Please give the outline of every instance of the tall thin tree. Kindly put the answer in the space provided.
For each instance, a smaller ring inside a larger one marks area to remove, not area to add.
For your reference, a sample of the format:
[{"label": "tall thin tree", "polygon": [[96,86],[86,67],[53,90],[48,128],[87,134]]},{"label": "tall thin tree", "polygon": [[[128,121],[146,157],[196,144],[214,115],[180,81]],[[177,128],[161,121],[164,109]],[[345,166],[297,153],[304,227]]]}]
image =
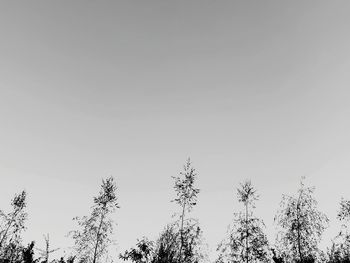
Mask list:
[{"label": "tall thin tree", "polygon": [[219,256],[216,261],[217,263],[236,262],[268,262],[268,243],[266,235],[264,233],[265,226],[262,220],[255,216],[253,212],[255,205],[255,201],[257,201],[259,197],[250,181],[245,181],[237,190],[237,195],[238,201],[244,205],[244,208],[242,212],[234,213],[234,217],[233,224],[230,225],[228,231],[228,237],[221,242],[218,248]]},{"label": "tall thin tree", "polygon": [[238,201],[243,203],[245,207],[245,225],[246,239],[245,237],[246,247],[245,251],[246,257],[246,262],[248,263],[249,261],[249,218],[250,206],[254,207],[254,203],[257,199],[258,201],[258,196],[250,181],[247,181],[243,184],[241,184],[241,188],[237,188]]},{"label": "tall thin tree", "polygon": [[5,249],[6,245],[11,245],[12,247],[16,244],[18,244],[20,240],[20,236],[21,232],[25,229],[24,223],[27,217],[27,214],[25,210],[27,204],[26,199],[27,195],[25,191],[22,191],[13,198],[11,203],[12,209],[11,213],[6,213],[0,209],[0,257],[4,257],[5,250],[9,251],[9,249]]},{"label": "tall thin tree", "polygon": [[106,255],[108,246],[113,242],[110,237],[113,232],[113,221],[110,216],[119,206],[116,194],[117,187],[113,177],[110,177],[105,180],[102,180],[102,183],[100,191],[97,197],[94,197],[94,204],[92,207],[92,211],[90,216],[85,216],[81,218],[77,217],[73,219],[78,222],[80,229],[72,232],[72,236],[75,242],[75,246],[78,258],[79,258],[80,262],[88,262],[95,263],[100,262],[102,256]]},{"label": "tall thin tree", "polygon": [[195,169],[192,165],[190,158],[188,158],[182,172],[180,172],[180,176],[174,177],[175,183],[174,187],[177,197],[173,201],[180,205],[182,211],[180,216],[181,222],[180,231],[180,235],[181,241],[179,251],[179,262],[181,262],[183,256],[182,251],[184,244],[184,224],[185,216],[186,212],[190,212],[197,203],[197,196],[200,190],[194,186],[195,180],[197,175]]}]

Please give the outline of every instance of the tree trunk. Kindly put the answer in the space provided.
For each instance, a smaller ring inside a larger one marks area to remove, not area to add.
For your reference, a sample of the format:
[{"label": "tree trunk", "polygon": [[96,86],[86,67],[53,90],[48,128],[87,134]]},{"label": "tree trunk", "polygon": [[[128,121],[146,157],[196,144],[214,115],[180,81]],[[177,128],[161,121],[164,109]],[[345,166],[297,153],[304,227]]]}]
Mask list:
[{"label": "tree trunk", "polygon": [[96,242],[94,250],[93,259],[93,263],[96,263],[97,257],[97,252],[99,241],[100,236],[100,232],[102,227],[104,216],[104,214],[102,213],[100,222],[96,237]]},{"label": "tree trunk", "polygon": [[182,213],[181,220],[180,235],[181,242],[179,252],[179,257],[178,262],[181,263],[181,257],[182,259],[181,255],[183,246],[183,225],[184,221],[185,209],[185,205],[186,205],[185,201],[184,201]]},{"label": "tree trunk", "polygon": [[6,230],[4,234],[1,239],[0,244],[0,248],[1,248],[5,239],[10,228],[12,224],[15,220],[16,217],[20,210],[15,210],[15,212],[14,212],[9,224],[9,225]]},{"label": "tree trunk", "polygon": [[248,204],[246,203],[245,207],[246,205],[246,263],[250,262],[249,261],[248,248]]}]

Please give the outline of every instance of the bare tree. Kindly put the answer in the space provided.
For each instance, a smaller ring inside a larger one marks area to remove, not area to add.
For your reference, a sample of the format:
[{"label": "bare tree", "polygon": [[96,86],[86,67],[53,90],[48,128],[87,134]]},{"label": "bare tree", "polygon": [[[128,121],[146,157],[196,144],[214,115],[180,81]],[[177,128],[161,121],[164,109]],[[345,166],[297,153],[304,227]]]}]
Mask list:
[{"label": "bare tree", "polygon": [[326,215],[317,210],[317,201],[313,198],[314,187],[305,187],[302,179],[296,196],[291,196],[283,195],[282,201],[280,205],[280,209],[275,217],[275,221],[280,229],[277,238],[277,245],[284,256],[288,261],[292,260],[296,260],[299,262],[305,262],[314,260],[319,255],[318,244],[320,241],[323,232],[328,225],[329,220]]},{"label": "bare tree", "polygon": [[98,196],[94,198],[94,204],[92,207],[92,211],[90,216],[85,216],[81,218],[77,217],[73,219],[78,222],[80,229],[72,232],[72,236],[75,242],[75,246],[77,254],[77,258],[82,262],[89,262],[94,263],[101,262],[102,257],[106,255],[108,246],[113,242],[110,237],[113,232],[113,221],[110,216],[119,206],[117,199],[116,192],[117,188],[113,177],[110,177],[105,180],[102,180],[101,188]]},{"label": "bare tree", "polygon": [[49,255],[54,252],[60,249],[58,248],[54,249],[50,249],[50,243],[49,234],[45,235],[44,234],[45,245],[45,249],[41,249],[37,248],[38,251],[40,251],[40,254],[43,259],[44,257],[44,262],[49,263]]}]

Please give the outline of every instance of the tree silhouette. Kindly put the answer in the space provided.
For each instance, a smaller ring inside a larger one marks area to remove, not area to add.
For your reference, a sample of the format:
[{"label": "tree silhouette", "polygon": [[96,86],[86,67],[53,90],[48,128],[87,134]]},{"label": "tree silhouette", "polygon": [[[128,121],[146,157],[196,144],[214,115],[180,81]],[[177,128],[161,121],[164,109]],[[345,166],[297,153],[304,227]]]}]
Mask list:
[{"label": "tree silhouette", "polygon": [[132,248],[128,251],[124,251],[126,252],[124,254],[120,254],[119,257],[125,261],[126,260],[131,260],[132,262],[139,263],[148,263],[152,262],[154,255],[154,245],[152,241],[150,241],[145,237],[141,238],[143,239],[137,241],[136,248]]},{"label": "tree silhouette", "polygon": [[[155,253],[154,258],[152,263],[163,263],[167,262],[171,263],[175,263],[177,262],[179,258],[178,253],[179,255],[179,249],[181,241],[180,233],[176,227],[175,224],[168,224],[163,231],[157,241],[155,249]],[[184,237],[183,240],[184,242]]]},{"label": "tree silhouette", "polygon": [[27,217],[27,213],[25,212],[26,204],[26,192],[22,191],[21,193],[15,195],[11,202],[12,210],[10,213],[6,213],[1,210],[0,211],[0,258],[7,258],[13,260],[14,258],[18,258],[21,253],[22,246],[21,245],[21,240],[20,234],[25,228],[24,224]]},{"label": "tree silhouette", "polygon": [[117,188],[113,177],[110,177],[105,180],[102,180],[101,188],[98,196],[94,198],[94,204],[92,207],[92,211],[90,216],[85,216],[81,218],[77,217],[73,219],[78,222],[80,229],[71,232],[73,238],[75,242],[75,247],[79,262],[90,263],[88,262],[95,263],[100,262],[101,258],[106,255],[108,246],[113,242],[110,237],[113,232],[113,222],[110,216],[119,206],[117,199],[116,192]]},{"label": "tree silhouette", "polygon": [[194,187],[195,178],[197,174],[191,163],[190,158],[188,158],[184,167],[184,171],[180,172],[180,176],[172,178],[175,180],[174,190],[175,189],[177,197],[173,201],[180,205],[182,211],[180,218],[181,218],[180,235],[181,241],[178,255],[179,257],[179,262],[183,262],[184,256],[182,252],[184,245],[184,229],[185,213],[190,212],[197,202],[197,196],[200,191],[199,189]]},{"label": "tree silhouette", "polygon": [[331,249],[328,254],[329,254],[330,262],[337,262],[341,263],[346,262],[350,263],[350,234],[349,230],[350,226],[350,201],[342,198],[340,204],[340,209],[337,215],[337,219],[341,222],[341,229],[333,242]]},{"label": "tree silhouette", "polygon": [[255,189],[252,185],[250,181],[245,181],[237,190],[237,197],[239,202],[243,203],[244,207],[244,211],[234,214],[233,224],[230,225],[228,231],[228,237],[221,242],[218,248],[219,254],[218,258],[216,261],[217,263],[236,262],[268,262],[268,242],[263,230],[264,230],[265,226],[262,220],[256,217],[253,212],[255,205],[255,201],[259,200]]},{"label": "tree silhouette", "polygon": [[126,251],[118,257],[124,260],[129,260],[136,263],[177,263],[179,259],[179,247],[183,241],[183,248],[181,262],[184,263],[190,263],[207,262],[207,255],[204,253],[202,232],[195,220],[186,220],[183,225],[183,234],[182,241],[179,229],[181,225],[180,220],[167,225],[160,235],[156,242],[150,241],[145,237],[138,241],[135,248]]},{"label": "tree silhouette", "polygon": [[185,217],[186,213],[190,212],[197,202],[197,196],[199,192],[199,189],[195,188],[194,185],[196,174],[195,170],[192,165],[190,159],[187,159],[184,169],[178,177],[173,177],[175,182],[174,187],[176,194],[176,198],[171,202],[176,202],[181,208],[181,213],[179,218],[172,223],[168,224],[162,232],[156,242],[149,241],[146,237],[138,241],[135,248],[132,248],[119,256],[122,260],[130,260],[136,263],[189,263],[202,262],[208,259],[204,251],[204,247],[202,233],[197,220]]},{"label": "tree silhouette", "polygon": [[290,196],[284,195],[280,204],[280,209],[275,217],[275,221],[279,227],[279,232],[276,241],[281,255],[288,261],[296,260],[299,262],[311,262],[316,259],[319,254],[318,246],[323,232],[327,226],[329,221],[326,215],[317,210],[317,201],[313,198],[314,187],[306,187],[301,179],[299,190],[298,188],[297,196]]}]

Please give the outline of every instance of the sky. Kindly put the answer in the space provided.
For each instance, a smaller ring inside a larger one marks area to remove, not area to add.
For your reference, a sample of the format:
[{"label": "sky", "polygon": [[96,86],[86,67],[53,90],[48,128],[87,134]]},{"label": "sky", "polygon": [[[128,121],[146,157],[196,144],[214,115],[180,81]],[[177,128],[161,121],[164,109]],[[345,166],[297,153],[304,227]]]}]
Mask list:
[{"label": "sky", "polygon": [[236,189],[243,180],[250,179],[260,195],[255,213],[265,221],[270,242],[274,241],[275,226],[273,221],[283,194],[296,194],[301,176],[305,176],[307,185],[314,186],[319,209],[327,214],[331,221],[324,235],[324,247],[338,231],[336,215],[341,197],[350,199],[349,187],[350,161],[350,74],[349,1],[179,1],[13,1],[0,3],[0,209],[8,211],[11,198],[24,188],[28,193],[28,213],[27,230],[23,236],[25,241],[36,240],[39,247],[44,245],[43,234],[49,233],[53,247],[61,248],[54,256],[60,256],[72,242],[67,233],[77,227],[71,218],[89,214],[94,196],[98,193],[102,178],[113,175],[117,182],[120,207],[113,217],[117,224],[114,237],[117,241],[116,255],[135,244],[137,238],[145,236],[155,240],[164,226],[172,220],[171,215],[181,209],[169,201],[175,197],[172,176],[177,176],[189,156],[198,172],[197,185],[201,190],[198,203],[191,216],[198,218],[213,258],[217,244],[225,237],[226,228],[233,216],[241,207],[236,198]]}]

